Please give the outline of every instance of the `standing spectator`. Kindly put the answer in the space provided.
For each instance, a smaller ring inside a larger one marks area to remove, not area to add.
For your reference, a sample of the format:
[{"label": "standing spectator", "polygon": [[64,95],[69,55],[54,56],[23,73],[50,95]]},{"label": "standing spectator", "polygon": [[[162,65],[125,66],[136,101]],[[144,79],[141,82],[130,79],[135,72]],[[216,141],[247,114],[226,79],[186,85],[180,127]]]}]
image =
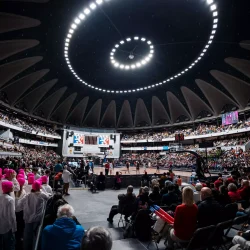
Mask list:
[{"label": "standing spectator", "polygon": [[212,191],[209,187],[205,187],[201,189],[201,202],[198,206],[198,226],[199,228],[204,227],[211,225],[217,225],[220,221],[221,223],[223,212],[222,207],[218,202],[213,199],[212,195]]},{"label": "standing spectator", "polygon": [[112,248],[112,240],[111,233],[105,228],[98,226],[97,227],[93,227],[89,229],[86,233],[86,237],[83,238],[82,243],[81,250],[111,250]]},{"label": "standing spectator", "polygon": [[63,170],[63,168],[61,162],[62,161],[57,161],[59,162],[55,165],[54,170],[55,173],[58,173]]},{"label": "standing spectator", "polygon": [[150,178],[147,173],[146,171],[142,177],[141,182],[141,186],[150,186]]},{"label": "standing spectator", "polygon": [[173,228],[171,229],[167,238],[167,249],[173,249],[174,245],[174,242],[188,242],[192,237],[196,229],[197,223],[197,217],[198,209],[196,204],[194,204],[193,194],[193,190],[189,187],[185,187],[183,190],[182,198],[183,202],[184,203],[178,206],[177,207],[175,213],[175,218]]},{"label": "standing spectator", "polygon": [[[13,190],[10,194],[13,199],[15,199],[15,195],[14,192],[16,192],[20,190],[20,186],[16,178],[16,172],[14,170],[10,169],[6,169],[5,178],[1,180],[3,184],[4,181],[11,181],[13,184]],[[1,189],[0,191],[1,193]]]},{"label": "standing spectator", "polygon": [[[84,230],[82,226],[77,224],[73,219],[74,215],[74,210],[72,206],[66,204],[59,207],[57,214],[58,218],[53,225],[49,225],[44,228],[42,235],[42,250],[56,250],[54,249],[67,250],[69,249],[74,250],[79,250],[80,248],[82,239],[84,235]],[[54,240],[58,238],[60,240]]]},{"label": "standing spectator", "polygon": [[14,200],[9,193],[13,192],[13,183],[9,181],[5,181],[3,182],[2,183],[2,187],[3,195],[0,195],[0,219],[1,217],[0,226],[0,249],[3,250],[15,250],[15,239],[14,232],[15,234],[17,228],[16,223],[15,208],[15,204]]},{"label": "standing spectator", "polygon": [[92,173],[94,173],[94,164],[92,160],[90,161],[89,162],[89,166],[91,169]]},{"label": "standing spectator", "polygon": [[25,227],[24,234],[24,250],[31,250],[33,249],[36,237],[37,231],[43,215],[43,210],[47,200],[49,199],[49,195],[45,194],[46,193],[41,192],[41,185],[39,181],[35,181],[32,186],[32,188],[31,193],[30,193],[19,200],[17,204],[17,208],[23,210],[24,214]]},{"label": "standing spectator", "polygon": [[103,172],[100,172],[100,174],[97,178],[97,189],[100,190],[105,190],[105,180],[106,178],[104,174],[103,176]]},{"label": "standing spectator", "polygon": [[51,171],[48,169],[45,170],[45,174],[47,177],[47,183],[49,186],[49,182]]},{"label": "standing spectator", "polygon": [[243,185],[237,190],[239,191],[237,191],[240,196],[242,200],[249,201],[250,197],[250,192],[249,181],[247,180],[242,180],[241,184]]},{"label": "standing spectator", "polygon": [[62,175],[62,179],[64,184],[63,185],[63,194],[68,195],[69,195],[68,191],[69,189],[69,185],[71,177],[71,173],[67,170],[67,165],[65,165],[64,168]]},{"label": "standing spectator", "polygon": [[115,178],[114,181],[114,188],[115,190],[119,190],[121,187],[121,179],[119,173],[120,172],[116,172]]},{"label": "standing spectator", "polygon": [[105,165],[105,175],[107,176],[109,173],[110,165],[108,161],[107,161]]},{"label": "standing spectator", "polygon": [[127,161],[126,164],[127,172],[130,173],[129,169],[130,165],[129,161]]},{"label": "standing spectator", "polygon": [[178,185],[178,186],[182,186],[182,181],[181,176],[178,176],[177,181],[176,181]]},{"label": "standing spectator", "polygon": [[36,180],[37,180],[41,177],[38,172],[38,168],[34,167],[32,171],[34,175],[35,179]]},{"label": "standing spectator", "polygon": [[41,177],[42,184],[42,188],[43,192],[48,194],[48,195],[52,196],[53,194],[52,187],[51,189],[50,185],[47,184],[48,177],[45,175]]}]

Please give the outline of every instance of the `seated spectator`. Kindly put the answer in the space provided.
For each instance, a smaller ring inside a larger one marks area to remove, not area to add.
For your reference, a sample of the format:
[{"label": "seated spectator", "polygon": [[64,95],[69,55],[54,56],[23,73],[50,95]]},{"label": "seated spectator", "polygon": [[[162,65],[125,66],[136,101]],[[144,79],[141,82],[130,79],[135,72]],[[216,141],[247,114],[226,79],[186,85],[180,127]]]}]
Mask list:
[{"label": "seated spectator", "polygon": [[223,185],[223,181],[221,177],[220,177],[214,182],[214,186],[218,191],[219,189],[219,187]]},{"label": "seated spectator", "polygon": [[110,223],[113,223],[113,217],[119,213],[121,213],[125,215],[125,220],[128,220],[128,218],[134,211],[134,205],[136,198],[133,192],[133,186],[128,186],[126,194],[122,194],[118,195],[119,204],[118,205],[114,205],[112,206],[110,211],[109,216],[107,219]]},{"label": "seated spectator", "polygon": [[242,199],[241,198],[241,197],[239,193],[237,193],[237,188],[235,184],[234,183],[230,183],[228,186],[228,194],[231,200],[231,202],[236,202]]},{"label": "seated spectator", "polygon": [[86,233],[85,237],[83,237],[82,241],[81,250],[111,250],[112,248],[112,240],[111,233],[105,228],[98,226],[97,227],[93,227],[89,229]]},{"label": "seated spectator", "polygon": [[14,233],[15,233],[17,229],[15,211],[15,202],[13,198],[11,197],[10,193],[13,192],[13,183],[9,181],[6,181],[2,182],[2,190],[3,194],[1,195],[0,196],[0,216],[1,220],[0,225],[0,249],[7,250],[15,250],[15,237]]},{"label": "seated spectator", "polygon": [[152,193],[150,195],[149,193],[149,198],[153,204],[160,205],[161,200],[161,196],[159,191],[160,191],[158,186],[154,186],[153,189]]},{"label": "seated spectator", "polygon": [[[72,250],[79,250],[80,248],[82,239],[84,235],[84,230],[81,225],[77,225],[73,218],[74,214],[74,210],[72,206],[65,204],[67,205],[60,206],[58,210],[57,216],[58,218],[53,225],[46,226],[42,233],[42,245],[41,250],[52,250],[56,249],[65,250],[71,249]],[[58,238],[60,240],[54,240]]]},{"label": "seated spectator", "polygon": [[[136,199],[136,212],[137,212],[141,209],[147,209],[149,205],[149,188],[146,186],[142,188],[140,194],[139,192],[139,196]],[[136,214],[137,213],[133,214],[136,215]]]},{"label": "seated spectator", "polygon": [[217,225],[221,220],[223,213],[222,207],[217,201],[216,202],[212,196],[212,192],[210,188],[206,187],[205,187],[201,189],[201,201],[198,206],[198,226],[199,228],[204,227],[211,225]]},{"label": "seated spectator", "polygon": [[201,201],[201,194],[202,184],[201,183],[197,183],[195,186],[196,191],[194,193],[194,199],[195,203],[197,203]]},{"label": "seated spectator", "polygon": [[161,204],[163,205],[170,206],[170,205],[178,203],[178,197],[176,193],[175,194],[175,189],[173,184],[172,184],[168,186],[168,193],[163,195],[162,198]]},{"label": "seated spectator", "polygon": [[174,191],[177,195],[178,197],[178,201],[180,201],[181,203],[182,199],[182,191],[181,193],[180,188],[178,184],[173,184],[174,186]]},{"label": "seated spectator", "polygon": [[23,218],[24,218],[25,225],[24,236],[24,249],[27,250],[33,249],[37,232],[40,223],[43,215],[43,211],[44,205],[46,200],[48,200],[50,196],[49,195],[42,192],[41,191],[41,185],[39,181],[35,181],[32,186],[32,188],[31,193],[28,194],[18,201],[17,206],[18,209],[23,210],[24,214]]},{"label": "seated spectator", "polygon": [[250,241],[248,241],[242,237],[237,235],[236,237],[235,235],[232,241],[234,245],[235,243],[235,245],[230,248],[229,250],[249,250],[250,248]]},{"label": "seated spectator", "polygon": [[183,204],[182,204],[178,206],[177,207],[175,211],[175,218],[174,222],[173,229],[171,229],[167,238],[167,249],[174,249],[174,242],[188,242],[192,237],[196,229],[197,223],[197,217],[198,209],[196,204],[194,204],[193,194],[193,190],[189,187],[185,187],[183,190],[182,198]]},{"label": "seated spectator", "polygon": [[226,186],[225,185],[221,185],[223,186],[220,186],[219,191],[221,193],[219,193],[217,201],[224,207],[229,204],[232,203],[231,199],[228,194],[228,190]]},{"label": "seated spectator", "polygon": [[237,177],[234,175],[230,176],[229,178],[227,178],[226,183],[227,187],[230,183],[234,183],[236,186],[236,188],[238,184],[237,181]]},{"label": "seated spectator", "polygon": [[49,194],[51,197],[53,194],[53,192],[51,187],[49,187],[51,186],[47,184],[48,182],[48,177],[45,175],[41,177],[42,185],[42,191],[45,193]]},{"label": "seated spectator", "polygon": [[104,172],[100,172],[99,176],[97,178],[97,186],[98,190],[105,190],[105,182],[106,178],[104,174],[102,173]]},{"label": "seated spectator", "polygon": [[218,197],[220,193],[219,192],[216,188],[211,188],[213,198],[217,201],[218,201]]},{"label": "seated spectator", "polygon": [[250,197],[250,190],[249,181],[247,180],[242,180],[241,184],[242,184],[240,188],[239,188],[237,192],[240,196],[242,200],[249,201]]},{"label": "seated spectator", "polygon": [[160,186],[161,188],[165,187],[165,182],[167,178],[165,171],[162,176],[160,178]]}]

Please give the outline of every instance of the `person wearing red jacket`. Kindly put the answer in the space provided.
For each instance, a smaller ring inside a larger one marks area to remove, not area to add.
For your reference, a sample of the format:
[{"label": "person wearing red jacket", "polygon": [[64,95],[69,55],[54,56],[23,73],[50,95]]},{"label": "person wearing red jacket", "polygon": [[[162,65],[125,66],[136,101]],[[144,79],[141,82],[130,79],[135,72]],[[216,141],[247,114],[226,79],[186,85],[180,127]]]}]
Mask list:
[{"label": "person wearing red jacket", "polygon": [[237,191],[237,192],[240,196],[242,200],[244,200],[249,201],[250,197],[250,190],[249,181],[247,180],[242,180],[242,185]]},{"label": "person wearing red jacket", "polygon": [[174,242],[188,242],[192,237],[197,227],[197,220],[198,208],[196,204],[195,205],[193,195],[193,191],[190,187],[186,187],[183,189],[182,196],[183,204],[180,205],[176,208],[173,228],[169,231],[169,233],[167,237],[167,249],[174,249]]},{"label": "person wearing red jacket", "polygon": [[235,184],[234,183],[230,183],[228,186],[228,194],[231,199],[232,203],[236,202],[240,200],[241,200],[241,196],[240,195],[237,191],[237,188]]},{"label": "person wearing red jacket", "polygon": [[219,190],[219,187],[223,185],[223,181],[221,177],[219,177],[214,183],[215,188],[218,190]]}]

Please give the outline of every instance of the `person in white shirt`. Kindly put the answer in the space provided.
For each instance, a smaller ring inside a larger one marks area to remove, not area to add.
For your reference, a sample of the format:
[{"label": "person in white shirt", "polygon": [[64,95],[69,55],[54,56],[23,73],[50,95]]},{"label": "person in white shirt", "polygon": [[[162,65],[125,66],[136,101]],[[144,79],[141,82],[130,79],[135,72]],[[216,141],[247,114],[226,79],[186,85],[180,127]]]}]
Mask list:
[{"label": "person in white shirt", "polygon": [[202,186],[203,188],[202,184],[198,183],[197,183],[195,187],[196,191],[194,193],[194,202],[196,203],[200,201],[201,201],[201,193],[200,195],[201,192]]},{"label": "person in white shirt", "polygon": [[25,223],[24,236],[24,249],[26,250],[33,249],[36,237],[37,231],[43,215],[44,206],[46,206],[46,202],[50,197],[49,195],[42,192],[41,191],[41,184],[39,181],[35,181],[32,185],[32,188],[31,193],[28,194],[18,201],[17,205],[17,209],[19,209],[23,210],[23,218]]},{"label": "person in white shirt", "polygon": [[7,181],[2,182],[2,189],[3,193],[0,197],[0,216],[1,220],[0,225],[0,249],[3,250],[15,250],[15,239],[14,232],[15,234],[17,228],[16,223],[15,208],[15,204],[14,200],[9,193],[13,192],[13,183],[9,181],[5,180]]},{"label": "person in white shirt", "polygon": [[34,175],[30,175],[29,177],[28,175],[28,185],[26,185],[22,188],[25,190],[26,194],[30,193],[32,189],[32,185],[35,181],[35,179]]},{"label": "person in white shirt", "polygon": [[63,187],[63,194],[68,195],[69,195],[68,191],[69,189],[69,185],[71,178],[71,174],[67,169],[67,165],[65,165],[64,168],[62,175],[62,179],[64,184]]},{"label": "person in white shirt", "polygon": [[52,188],[47,184],[47,179],[48,179],[46,175],[45,175],[41,177],[42,185],[42,191],[45,193],[49,194],[51,197],[53,194]]}]

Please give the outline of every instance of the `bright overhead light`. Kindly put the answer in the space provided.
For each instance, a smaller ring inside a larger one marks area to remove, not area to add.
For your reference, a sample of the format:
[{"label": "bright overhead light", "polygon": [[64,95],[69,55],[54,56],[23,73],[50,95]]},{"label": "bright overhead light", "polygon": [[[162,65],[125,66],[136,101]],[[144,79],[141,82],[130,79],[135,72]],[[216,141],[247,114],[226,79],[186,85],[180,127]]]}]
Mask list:
[{"label": "bright overhead light", "polygon": [[211,35],[210,38],[211,41],[214,37],[214,35]]},{"label": "bright overhead light", "polygon": [[153,54],[154,52],[154,50],[150,50],[150,54]]},{"label": "bright overhead light", "polygon": [[214,30],[210,33],[213,34],[217,33],[216,32],[216,30]]},{"label": "bright overhead light", "polygon": [[116,50],[117,49],[112,49],[112,52],[115,52]]},{"label": "bright overhead light", "polygon": [[83,20],[85,19],[85,15],[81,13],[79,16],[80,19]]},{"label": "bright overhead light", "polygon": [[208,50],[206,49],[204,49],[203,52],[204,53]]},{"label": "bright overhead light", "polygon": [[209,40],[208,44],[211,44],[212,42],[212,40]]},{"label": "bright overhead light", "polygon": [[114,54],[114,52],[111,52],[110,55],[113,56]]},{"label": "bright overhead light", "polygon": [[125,66],[122,64],[119,66],[121,69],[124,69]]},{"label": "bright overhead light", "polygon": [[149,54],[150,59],[153,55],[151,54]]},{"label": "bright overhead light", "polygon": [[214,12],[213,13],[214,18],[215,17],[218,16],[218,12],[216,11]]},{"label": "bright overhead light", "polygon": [[203,58],[199,57],[198,58],[197,60],[201,60]]},{"label": "bright overhead light", "polygon": [[162,82],[160,82],[159,85],[162,85]]},{"label": "bright overhead light", "polygon": [[131,68],[134,69],[137,67],[135,65],[131,65]]},{"label": "bright overhead light", "polygon": [[141,63],[136,63],[137,68],[138,67],[141,67]]},{"label": "bright overhead light", "polygon": [[148,62],[146,60],[142,60],[141,63],[142,64],[144,65]]},{"label": "bright overhead light", "polygon": [[130,68],[130,66],[126,65],[125,68],[127,70],[131,69]]},{"label": "bright overhead light", "polygon": [[151,41],[147,41],[148,44],[152,44],[152,42]]},{"label": "bright overhead light", "polygon": [[119,67],[119,63],[115,63],[114,65],[115,67]]},{"label": "bright overhead light", "polygon": [[206,45],[205,47],[206,49],[209,48],[210,45]]},{"label": "bright overhead light", "polygon": [[149,47],[152,49],[155,47],[152,45]]},{"label": "bright overhead light", "polygon": [[115,64],[117,62],[115,60],[111,60],[111,63]]},{"label": "bright overhead light", "polygon": [[131,42],[131,38],[130,38],[125,39],[129,42],[130,40]]},{"label": "bright overhead light", "polygon": [[213,24],[213,29],[216,29],[218,25],[216,23],[214,26]]},{"label": "bright overhead light", "polygon": [[87,15],[89,15],[91,11],[87,8],[85,8],[83,12]]},{"label": "bright overhead light", "polygon": [[67,42],[70,42],[70,39],[68,38],[64,40]]},{"label": "bright overhead light", "polygon": [[65,47],[65,51],[69,50],[68,49],[68,47]]},{"label": "bright overhead light", "polygon": [[142,40],[143,42],[147,40],[145,38],[141,38],[141,42]]},{"label": "bright overhead light", "polygon": [[73,29],[76,29],[77,27],[77,25],[75,23],[71,25],[72,30]]},{"label": "bright overhead light", "polygon": [[90,6],[90,7],[93,11],[96,7],[96,4],[95,3],[91,3]]},{"label": "bright overhead light", "polygon": [[103,3],[103,0],[96,0],[96,2],[99,6],[100,5]]},{"label": "bright overhead light", "polygon": [[66,42],[65,45],[65,47],[68,47],[69,45],[70,44]]},{"label": "bright overhead light", "polygon": [[74,22],[77,24],[80,24],[81,20],[78,18],[76,18]]},{"label": "bright overhead light", "polygon": [[72,38],[72,35],[70,34],[67,35],[68,38]]},{"label": "bright overhead light", "polygon": [[121,42],[120,40],[120,44],[124,44],[124,43],[123,39]]},{"label": "bright overhead light", "polygon": [[117,44],[114,46],[117,48],[120,46]]},{"label": "bright overhead light", "polygon": [[139,37],[134,37],[134,40],[139,40]]},{"label": "bright overhead light", "polygon": [[207,4],[209,4],[209,5],[213,3],[213,0],[207,0]]},{"label": "bright overhead light", "polygon": [[212,4],[214,5],[211,5],[210,10],[211,8],[211,12],[212,11],[216,10],[217,7],[216,4]]},{"label": "bright overhead light", "polygon": [[218,18],[214,19],[214,23],[218,23],[218,19],[216,19]]},{"label": "bright overhead light", "polygon": [[73,28],[72,30],[71,28],[69,31],[70,34],[73,34],[74,32]]},{"label": "bright overhead light", "polygon": [[187,69],[189,68],[185,69],[186,73],[189,69]]},{"label": "bright overhead light", "polygon": [[112,56],[109,58],[112,60],[115,58]]}]

